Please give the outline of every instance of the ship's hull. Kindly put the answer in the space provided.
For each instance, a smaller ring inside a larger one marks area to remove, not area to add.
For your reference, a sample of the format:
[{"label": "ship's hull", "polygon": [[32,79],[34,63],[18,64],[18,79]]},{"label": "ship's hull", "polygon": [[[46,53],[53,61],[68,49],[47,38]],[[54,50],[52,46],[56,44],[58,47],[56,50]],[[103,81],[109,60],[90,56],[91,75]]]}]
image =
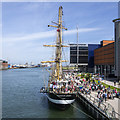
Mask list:
[{"label": "ship's hull", "polygon": [[63,93],[59,94],[51,93],[47,93],[47,97],[49,101],[59,108],[61,109],[65,109],[67,107],[75,101],[75,94],[61,94]]}]

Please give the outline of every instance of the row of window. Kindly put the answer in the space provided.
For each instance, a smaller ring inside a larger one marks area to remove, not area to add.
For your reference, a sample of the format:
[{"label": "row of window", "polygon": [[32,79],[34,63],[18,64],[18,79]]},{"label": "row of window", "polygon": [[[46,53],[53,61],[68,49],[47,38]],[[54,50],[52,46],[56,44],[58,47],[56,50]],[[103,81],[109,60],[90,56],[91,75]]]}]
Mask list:
[{"label": "row of window", "polygon": [[[78,63],[88,63],[88,57],[86,56],[80,56],[78,59]],[[71,56],[70,59],[70,63],[77,63],[77,57],[75,56]]]},{"label": "row of window", "polygon": [[[79,50],[88,50],[88,47],[79,47]],[[77,50],[77,47],[70,47],[70,50]]]},{"label": "row of window", "polygon": [[[88,51],[79,51],[79,54],[88,54]],[[70,54],[77,54],[77,51],[70,51]]]}]

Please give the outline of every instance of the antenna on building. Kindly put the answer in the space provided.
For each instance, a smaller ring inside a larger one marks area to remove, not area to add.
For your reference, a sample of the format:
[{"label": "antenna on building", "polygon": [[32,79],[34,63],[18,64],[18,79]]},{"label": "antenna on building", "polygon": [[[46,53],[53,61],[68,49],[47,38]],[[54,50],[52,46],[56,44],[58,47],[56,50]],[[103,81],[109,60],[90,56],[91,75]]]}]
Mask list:
[{"label": "antenna on building", "polygon": [[76,27],[77,31],[77,66],[76,66],[78,69],[78,59],[79,55],[78,57],[79,53],[78,40],[78,26]]}]

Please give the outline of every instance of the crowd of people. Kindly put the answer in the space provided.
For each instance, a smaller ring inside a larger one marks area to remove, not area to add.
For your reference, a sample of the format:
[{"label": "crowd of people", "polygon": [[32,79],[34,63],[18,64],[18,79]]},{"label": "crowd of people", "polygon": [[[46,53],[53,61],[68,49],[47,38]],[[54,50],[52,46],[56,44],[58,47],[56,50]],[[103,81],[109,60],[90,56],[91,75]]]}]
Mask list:
[{"label": "crowd of people", "polygon": [[101,82],[102,81],[102,77],[98,77],[100,76],[93,74],[89,74],[85,73],[87,74],[77,73],[66,73],[64,76],[65,80],[55,81],[50,84],[50,89],[51,91],[55,91],[57,93],[61,92],[65,93],[69,93],[78,92],[78,91],[83,93],[86,94],[91,94],[91,91],[93,91],[97,92],[97,97],[101,102],[104,101],[106,102],[107,99],[114,99],[114,97],[116,97],[120,98],[120,91],[116,91],[118,90],[114,88],[115,89],[110,89],[110,85],[107,89]]},{"label": "crowd of people", "polygon": [[107,99],[114,99],[115,97],[120,98],[120,91],[116,91],[118,90],[114,88],[115,89],[111,89],[110,86],[106,88],[102,83],[101,80],[102,82],[102,78],[97,75],[92,75],[90,79],[89,79],[87,82],[85,78],[77,78],[80,79],[81,84],[79,88],[81,90],[79,91],[85,94],[90,94],[92,90],[93,91],[97,92],[97,97],[101,102],[104,101],[106,102]]}]

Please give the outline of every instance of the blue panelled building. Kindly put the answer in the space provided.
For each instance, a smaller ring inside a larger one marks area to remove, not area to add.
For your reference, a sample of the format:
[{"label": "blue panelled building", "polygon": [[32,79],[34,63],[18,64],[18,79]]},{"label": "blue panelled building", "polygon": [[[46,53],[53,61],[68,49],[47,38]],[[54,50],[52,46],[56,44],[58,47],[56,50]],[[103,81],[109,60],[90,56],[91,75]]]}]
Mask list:
[{"label": "blue panelled building", "polygon": [[101,45],[99,44],[88,44],[88,70],[89,72],[93,72],[94,70],[94,50],[101,47]]}]

